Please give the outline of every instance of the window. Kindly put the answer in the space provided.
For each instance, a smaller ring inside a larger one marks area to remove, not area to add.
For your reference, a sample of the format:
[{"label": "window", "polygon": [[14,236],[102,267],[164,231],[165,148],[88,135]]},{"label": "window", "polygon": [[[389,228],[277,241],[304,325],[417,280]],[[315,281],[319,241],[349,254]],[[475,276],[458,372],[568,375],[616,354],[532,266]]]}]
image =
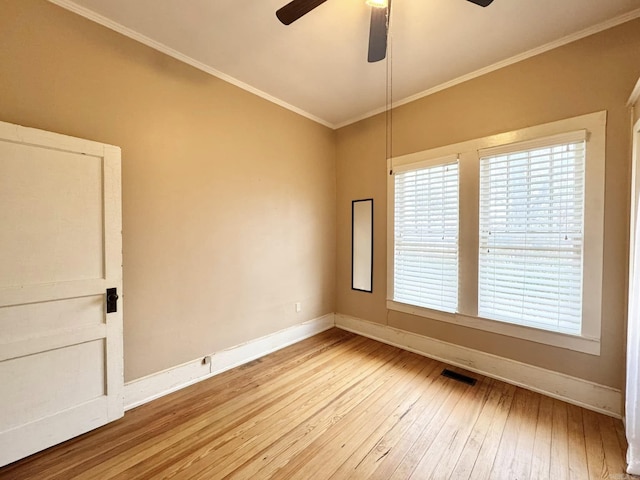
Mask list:
[{"label": "window", "polygon": [[397,172],[395,176],[395,210],[394,299],[398,301],[429,308],[433,308],[449,312],[455,312],[457,308],[458,277],[458,165],[456,158],[451,161],[438,162],[432,166],[425,166]]},{"label": "window", "polygon": [[584,131],[564,138],[555,138],[529,149],[515,151],[511,148],[480,152],[480,227],[478,315],[483,317],[573,334],[580,334],[582,311],[582,278],[584,179]]},{"label": "window", "polygon": [[600,346],[604,220],[604,171],[606,112],[600,112],[390,159],[388,189],[388,287],[387,308],[434,319],[592,354],[599,355]]}]

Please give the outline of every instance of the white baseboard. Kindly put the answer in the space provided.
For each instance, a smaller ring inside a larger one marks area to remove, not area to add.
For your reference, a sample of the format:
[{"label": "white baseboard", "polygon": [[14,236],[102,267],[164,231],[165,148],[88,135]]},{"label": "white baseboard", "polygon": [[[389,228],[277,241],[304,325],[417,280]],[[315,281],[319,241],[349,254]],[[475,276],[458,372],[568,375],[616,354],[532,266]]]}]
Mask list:
[{"label": "white baseboard", "polygon": [[342,314],[328,314],[321,317],[271,334],[219,352],[212,353],[210,365],[203,364],[201,358],[127,383],[124,388],[125,410],[133,408],[273,352],[324,331],[334,326],[370,338],[493,378],[617,418],[622,418],[622,394],[620,390],[549,370],[405,331]]},{"label": "white baseboard", "polygon": [[336,327],[364,336],[456,366],[570,403],[617,418],[622,418],[622,391],[557,372],[526,364],[494,355],[379,324],[341,314],[335,314]]},{"label": "white baseboard", "polygon": [[238,366],[244,364],[329,329],[335,325],[334,314],[332,313],[319,318],[299,324],[263,337],[211,354],[211,363],[207,365],[203,363],[201,358],[135,380],[125,384],[124,391],[125,410],[128,410]]}]

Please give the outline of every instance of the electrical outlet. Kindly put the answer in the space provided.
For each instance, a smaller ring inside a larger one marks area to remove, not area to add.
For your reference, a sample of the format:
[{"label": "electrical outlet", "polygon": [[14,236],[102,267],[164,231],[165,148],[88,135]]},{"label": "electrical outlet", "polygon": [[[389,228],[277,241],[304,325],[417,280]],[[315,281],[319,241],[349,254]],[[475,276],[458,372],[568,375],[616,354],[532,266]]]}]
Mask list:
[{"label": "electrical outlet", "polygon": [[204,365],[210,365],[211,363],[211,357],[212,356],[208,355],[203,358],[202,363]]},{"label": "electrical outlet", "polygon": [[297,313],[301,312],[301,302],[296,302],[295,305],[295,310]]}]

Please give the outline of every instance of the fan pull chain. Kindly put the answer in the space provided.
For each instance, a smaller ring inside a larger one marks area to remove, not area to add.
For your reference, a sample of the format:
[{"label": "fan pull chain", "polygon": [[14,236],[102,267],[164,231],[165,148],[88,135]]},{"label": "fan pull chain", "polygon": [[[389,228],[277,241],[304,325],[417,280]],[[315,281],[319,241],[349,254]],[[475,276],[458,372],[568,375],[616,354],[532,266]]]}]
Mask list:
[{"label": "fan pull chain", "polygon": [[393,65],[392,61],[393,53],[393,44],[391,30],[391,1],[387,11],[387,30],[388,34],[387,43],[386,70],[386,97],[385,122],[386,158],[389,159],[390,165],[389,175],[393,176]]}]

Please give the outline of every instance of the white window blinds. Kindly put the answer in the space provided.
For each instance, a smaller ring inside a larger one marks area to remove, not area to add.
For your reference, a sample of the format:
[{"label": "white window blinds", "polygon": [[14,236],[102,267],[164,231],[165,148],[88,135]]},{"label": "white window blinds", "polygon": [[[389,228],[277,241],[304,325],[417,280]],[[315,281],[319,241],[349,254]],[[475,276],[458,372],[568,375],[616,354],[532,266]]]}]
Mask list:
[{"label": "white window blinds", "polygon": [[395,225],[394,240],[394,300],[403,303],[450,312],[456,312],[458,300],[458,164],[457,159],[443,164],[394,173],[395,194],[394,221]]},{"label": "white window blinds", "polygon": [[478,315],[482,317],[571,334],[581,334],[585,163],[585,149],[584,132],[575,132],[535,144],[506,147],[480,152],[480,225]]}]

